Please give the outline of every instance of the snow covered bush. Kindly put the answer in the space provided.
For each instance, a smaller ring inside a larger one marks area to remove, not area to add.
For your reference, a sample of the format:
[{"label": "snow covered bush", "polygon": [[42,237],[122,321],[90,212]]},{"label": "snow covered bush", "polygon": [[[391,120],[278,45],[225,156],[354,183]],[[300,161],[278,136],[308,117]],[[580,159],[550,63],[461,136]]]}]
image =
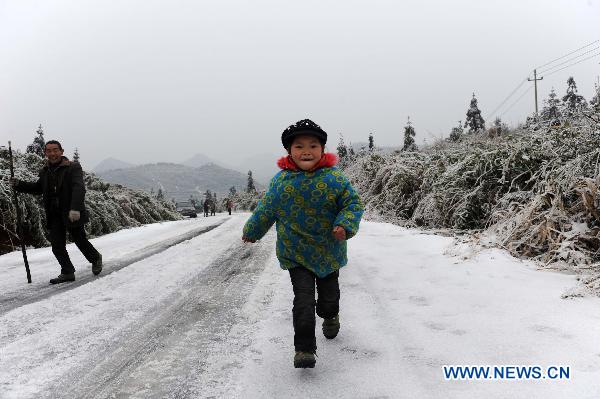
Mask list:
[{"label": "snow covered bush", "polygon": [[231,195],[232,202],[235,210],[253,211],[256,207],[260,199],[265,195],[266,191],[262,190],[263,191],[245,192],[237,192]]},{"label": "snow covered bush", "polygon": [[[442,141],[417,152],[400,152],[393,154],[365,154],[358,156],[343,168],[361,195],[366,207],[366,217],[411,226],[475,233],[483,241],[505,248],[515,255],[533,258],[556,267],[567,266],[578,271],[593,270],[600,274],[600,114],[593,110],[585,110],[561,120],[560,126],[551,119],[538,121],[498,136],[482,135],[466,135],[458,141]],[[600,277],[586,280],[600,294]]]}]

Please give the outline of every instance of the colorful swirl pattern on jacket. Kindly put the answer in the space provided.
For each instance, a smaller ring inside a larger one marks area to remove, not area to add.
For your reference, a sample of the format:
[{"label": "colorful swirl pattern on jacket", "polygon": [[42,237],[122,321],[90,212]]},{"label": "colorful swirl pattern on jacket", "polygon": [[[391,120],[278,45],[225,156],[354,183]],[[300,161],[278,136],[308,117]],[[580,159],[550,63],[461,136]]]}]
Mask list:
[{"label": "colorful swirl pattern on jacket", "polygon": [[268,191],[258,205],[244,227],[244,236],[256,240],[262,238],[276,221],[277,236],[276,253],[282,269],[288,269],[299,266],[306,267],[320,277],[324,277],[346,265],[347,261],[347,241],[336,241],[332,233],[334,226],[341,226],[346,230],[347,240],[357,233],[364,209],[359,197],[345,176],[336,167],[325,167],[309,172],[303,171],[283,170],[277,173],[271,181]]}]

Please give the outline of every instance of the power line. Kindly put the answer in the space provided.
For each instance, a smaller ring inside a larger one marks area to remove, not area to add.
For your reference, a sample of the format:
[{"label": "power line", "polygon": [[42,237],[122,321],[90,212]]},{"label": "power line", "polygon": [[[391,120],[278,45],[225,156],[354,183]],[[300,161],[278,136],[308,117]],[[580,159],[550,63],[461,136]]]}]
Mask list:
[{"label": "power line", "polygon": [[521,94],[517,100],[513,103],[501,114],[498,116],[500,117],[507,113],[511,108],[515,105],[531,90],[533,86],[530,86],[526,91]]},{"label": "power line", "polygon": [[596,50],[600,49],[600,45],[588,51],[576,56],[569,59],[561,63],[547,69],[539,72],[540,74],[544,74],[551,71],[556,68],[557,68],[574,60],[592,52]]},{"label": "power line", "polygon": [[[540,75],[545,74],[544,76],[548,76],[574,65],[583,62],[600,54],[598,53],[574,63],[568,65],[562,68],[556,70],[552,70],[575,60],[600,48],[600,45],[594,48],[560,63],[560,64],[552,66],[540,73]],[[517,85],[517,86],[491,113],[487,115],[486,120],[496,115],[496,114],[510,98],[514,96],[517,91],[530,79],[526,78]],[[544,64],[535,68],[534,71],[547,66],[572,55],[588,47],[600,42],[600,40],[596,40],[589,43],[584,46]],[[502,116],[505,114],[525,96],[531,89],[530,86],[525,92],[520,95],[518,99],[514,102],[498,116]],[[535,80],[540,80],[544,77],[542,75],[540,78]],[[537,95],[536,100],[537,102]]]},{"label": "power line", "polygon": [[543,76],[549,76],[555,73],[563,70],[569,67],[573,66],[590,59],[600,55],[600,52],[577,62],[571,64],[559,69],[546,74],[546,75]]},{"label": "power line", "polygon": [[543,65],[537,67],[534,69],[539,69],[551,64],[557,61],[569,56],[573,54],[598,42],[600,42],[600,40],[596,40],[582,47],[567,54],[562,56]]},{"label": "power line", "polygon": [[528,79],[526,77],[524,80],[520,82],[518,86],[497,106],[491,113],[486,116],[486,119],[489,119],[489,117],[494,116],[499,109],[519,90]]}]

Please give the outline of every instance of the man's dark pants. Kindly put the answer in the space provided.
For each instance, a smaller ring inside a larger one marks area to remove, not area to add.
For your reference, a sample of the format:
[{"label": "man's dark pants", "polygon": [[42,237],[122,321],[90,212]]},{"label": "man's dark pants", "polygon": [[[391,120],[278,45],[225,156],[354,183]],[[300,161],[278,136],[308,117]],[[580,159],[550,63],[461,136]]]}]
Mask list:
[{"label": "man's dark pants", "polygon": [[[319,278],[311,271],[301,266],[289,269],[294,295],[293,308],[294,342],[295,350],[305,352],[315,352],[316,348],[315,327],[316,323],[315,310],[316,305],[316,313],[322,318],[326,319],[335,317],[339,311],[339,301],[340,297],[339,282],[339,270],[323,278]],[[315,282],[318,297],[315,303]]]},{"label": "man's dark pants", "polygon": [[61,274],[67,274],[74,273],[75,269],[71,261],[68,253],[66,249],[66,234],[68,230],[71,239],[89,262],[93,263],[99,258],[100,254],[87,239],[84,226],[80,226],[67,229],[60,215],[52,214],[50,225],[49,238],[52,246],[52,250],[61,267]]}]

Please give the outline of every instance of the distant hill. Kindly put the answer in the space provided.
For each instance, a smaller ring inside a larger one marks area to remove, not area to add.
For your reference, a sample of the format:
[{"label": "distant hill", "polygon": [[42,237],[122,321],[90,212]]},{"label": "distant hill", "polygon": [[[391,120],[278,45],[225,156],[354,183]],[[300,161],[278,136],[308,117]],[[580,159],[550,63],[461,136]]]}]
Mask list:
[{"label": "distant hill", "polygon": [[250,169],[253,173],[253,177],[256,181],[264,184],[268,184],[270,180],[279,170],[276,164],[277,160],[284,154],[277,155],[268,153],[263,153],[245,159],[237,164],[233,167],[246,175]]},{"label": "distant hill", "polygon": [[276,165],[277,159],[282,155],[268,154],[270,153],[257,154],[242,160],[233,160],[229,159],[225,161],[216,161],[208,156],[199,153],[181,163],[190,167],[197,168],[210,163],[220,166],[223,168],[235,170],[247,176],[248,170],[252,170],[254,179],[259,183],[266,185],[279,169]]},{"label": "distant hill", "polygon": [[223,167],[227,167],[228,166],[220,162],[218,162],[207,156],[203,154],[197,153],[199,154],[196,154],[192,157],[184,161],[182,164],[189,167],[196,168],[200,167],[209,163],[212,163]]},{"label": "distant hill", "polygon": [[[192,195],[197,198],[202,198],[202,194],[207,190],[211,190],[221,196],[226,195],[229,191],[230,187],[234,186],[239,191],[245,190],[247,183],[247,175],[210,163],[197,168],[171,163],[157,163],[155,164],[147,164],[125,169],[110,170],[105,172],[98,173],[98,176],[108,182],[119,184],[127,187],[157,192],[160,187],[165,194],[166,198],[174,198],[178,200],[187,200]],[[257,182],[255,186],[259,189],[265,187]]]},{"label": "distant hill", "polygon": [[123,161],[110,157],[100,162],[96,167],[92,169],[92,172],[97,173],[105,172],[105,171],[117,169],[121,169],[133,167],[136,165]]}]

